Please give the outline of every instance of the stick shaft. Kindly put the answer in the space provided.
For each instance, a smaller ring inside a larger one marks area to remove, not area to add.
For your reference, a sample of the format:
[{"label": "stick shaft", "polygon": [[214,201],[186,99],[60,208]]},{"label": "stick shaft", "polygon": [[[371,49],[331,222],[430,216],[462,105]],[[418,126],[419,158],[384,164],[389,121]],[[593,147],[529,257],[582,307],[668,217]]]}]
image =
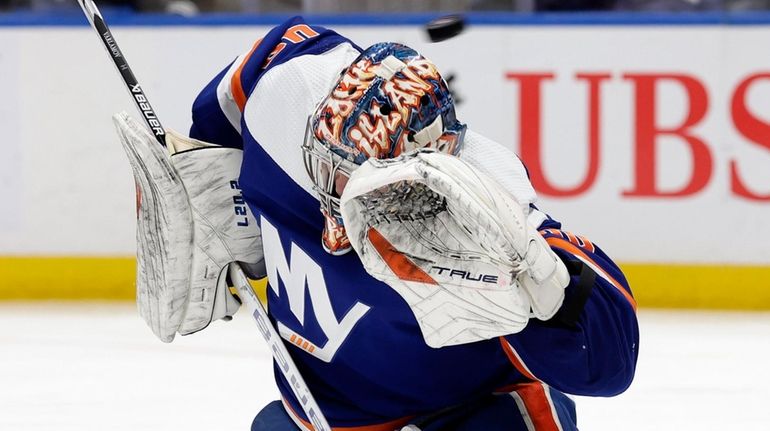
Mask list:
[{"label": "stick shaft", "polygon": [[160,144],[165,146],[165,131],[126,60],[110,30],[103,18],[95,3],[91,0],[77,0],[80,6],[102,42],[108,54],[124,82],[144,120]]},{"label": "stick shaft", "polygon": [[270,322],[267,313],[259,300],[240,266],[236,263],[231,263],[229,270],[230,279],[238,290],[240,297],[257,324],[260,333],[265,340],[279,368],[289,384],[294,394],[313,427],[315,431],[333,431],[323,415],[318,405],[275,328]]}]

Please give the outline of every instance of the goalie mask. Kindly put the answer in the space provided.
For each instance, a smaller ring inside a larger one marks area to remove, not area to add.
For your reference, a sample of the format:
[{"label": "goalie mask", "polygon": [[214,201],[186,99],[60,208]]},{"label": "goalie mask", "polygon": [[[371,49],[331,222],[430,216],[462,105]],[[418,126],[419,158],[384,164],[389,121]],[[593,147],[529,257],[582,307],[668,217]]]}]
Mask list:
[{"label": "goalie mask", "polygon": [[456,119],[453,99],[435,65],[407,46],[394,43],[378,43],[368,48],[345,70],[331,92],[319,105],[308,121],[303,148],[305,166],[318,196],[325,222],[322,238],[323,248],[332,255],[342,255],[351,249],[345,230],[339,208],[339,199],[351,173],[368,158],[388,159],[422,148],[432,148],[440,152],[457,155],[461,148],[466,126]]}]

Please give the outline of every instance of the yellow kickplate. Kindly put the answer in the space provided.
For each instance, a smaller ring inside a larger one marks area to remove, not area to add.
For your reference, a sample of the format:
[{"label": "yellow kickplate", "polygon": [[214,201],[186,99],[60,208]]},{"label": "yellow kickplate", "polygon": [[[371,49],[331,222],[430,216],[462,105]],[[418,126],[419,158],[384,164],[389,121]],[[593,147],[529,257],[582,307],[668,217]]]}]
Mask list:
[{"label": "yellow kickplate", "polygon": [[[133,300],[135,296],[135,278],[136,265],[134,257],[0,257],[0,300]],[[266,281],[256,281],[252,283],[259,297],[264,301]]]},{"label": "yellow kickplate", "polygon": [[[621,264],[640,307],[754,310],[770,310],[770,267],[748,266],[682,265],[642,264]],[[0,300],[133,300],[135,293],[135,259],[131,257],[0,257]],[[265,300],[266,281],[251,282],[261,300]]]},{"label": "yellow kickplate", "polygon": [[770,310],[770,266],[727,266],[705,265],[620,264],[622,269],[628,280],[640,307],[738,310]]}]

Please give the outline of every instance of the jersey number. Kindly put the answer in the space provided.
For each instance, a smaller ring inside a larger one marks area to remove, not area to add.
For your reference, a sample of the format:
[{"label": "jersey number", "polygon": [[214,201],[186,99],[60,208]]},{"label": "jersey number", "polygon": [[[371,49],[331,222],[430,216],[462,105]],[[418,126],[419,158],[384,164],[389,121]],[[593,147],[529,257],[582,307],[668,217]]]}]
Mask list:
[{"label": "jersey number", "polygon": [[304,24],[301,24],[290,27],[284,34],[282,38],[285,42],[278,43],[272,52],[268,56],[265,63],[262,68],[266,69],[275,57],[286,48],[287,43],[297,44],[320,35],[310,27]]}]

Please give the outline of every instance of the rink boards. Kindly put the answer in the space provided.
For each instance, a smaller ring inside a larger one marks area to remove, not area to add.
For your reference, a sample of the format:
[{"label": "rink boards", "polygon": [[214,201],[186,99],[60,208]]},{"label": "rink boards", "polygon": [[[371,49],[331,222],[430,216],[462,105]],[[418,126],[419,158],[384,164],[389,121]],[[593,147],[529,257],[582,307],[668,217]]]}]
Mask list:
[{"label": "rink boards", "polygon": [[[770,111],[770,25],[759,19],[726,25],[707,16],[699,21],[640,19],[543,21],[475,16],[467,33],[442,44],[428,44],[416,16],[405,26],[383,19],[347,21],[338,17],[318,19],[364,46],[381,39],[407,42],[439,65],[459,97],[458,115],[474,129],[511,148],[523,157],[540,195],[539,207],[565,223],[563,228],[589,237],[623,265],[642,306],[770,309]],[[132,178],[109,119],[112,112],[134,109],[90,28],[64,20],[0,26],[0,124],[3,146],[0,161],[0,257],[0,298],[78,298],[111,299],[132,297],[135,208]],[[165,126],[186,132],[190,122],[189,108],[199,88],[268,29],[265,19],[200,19],[189,21],[116,17],[114,34]]]}]

